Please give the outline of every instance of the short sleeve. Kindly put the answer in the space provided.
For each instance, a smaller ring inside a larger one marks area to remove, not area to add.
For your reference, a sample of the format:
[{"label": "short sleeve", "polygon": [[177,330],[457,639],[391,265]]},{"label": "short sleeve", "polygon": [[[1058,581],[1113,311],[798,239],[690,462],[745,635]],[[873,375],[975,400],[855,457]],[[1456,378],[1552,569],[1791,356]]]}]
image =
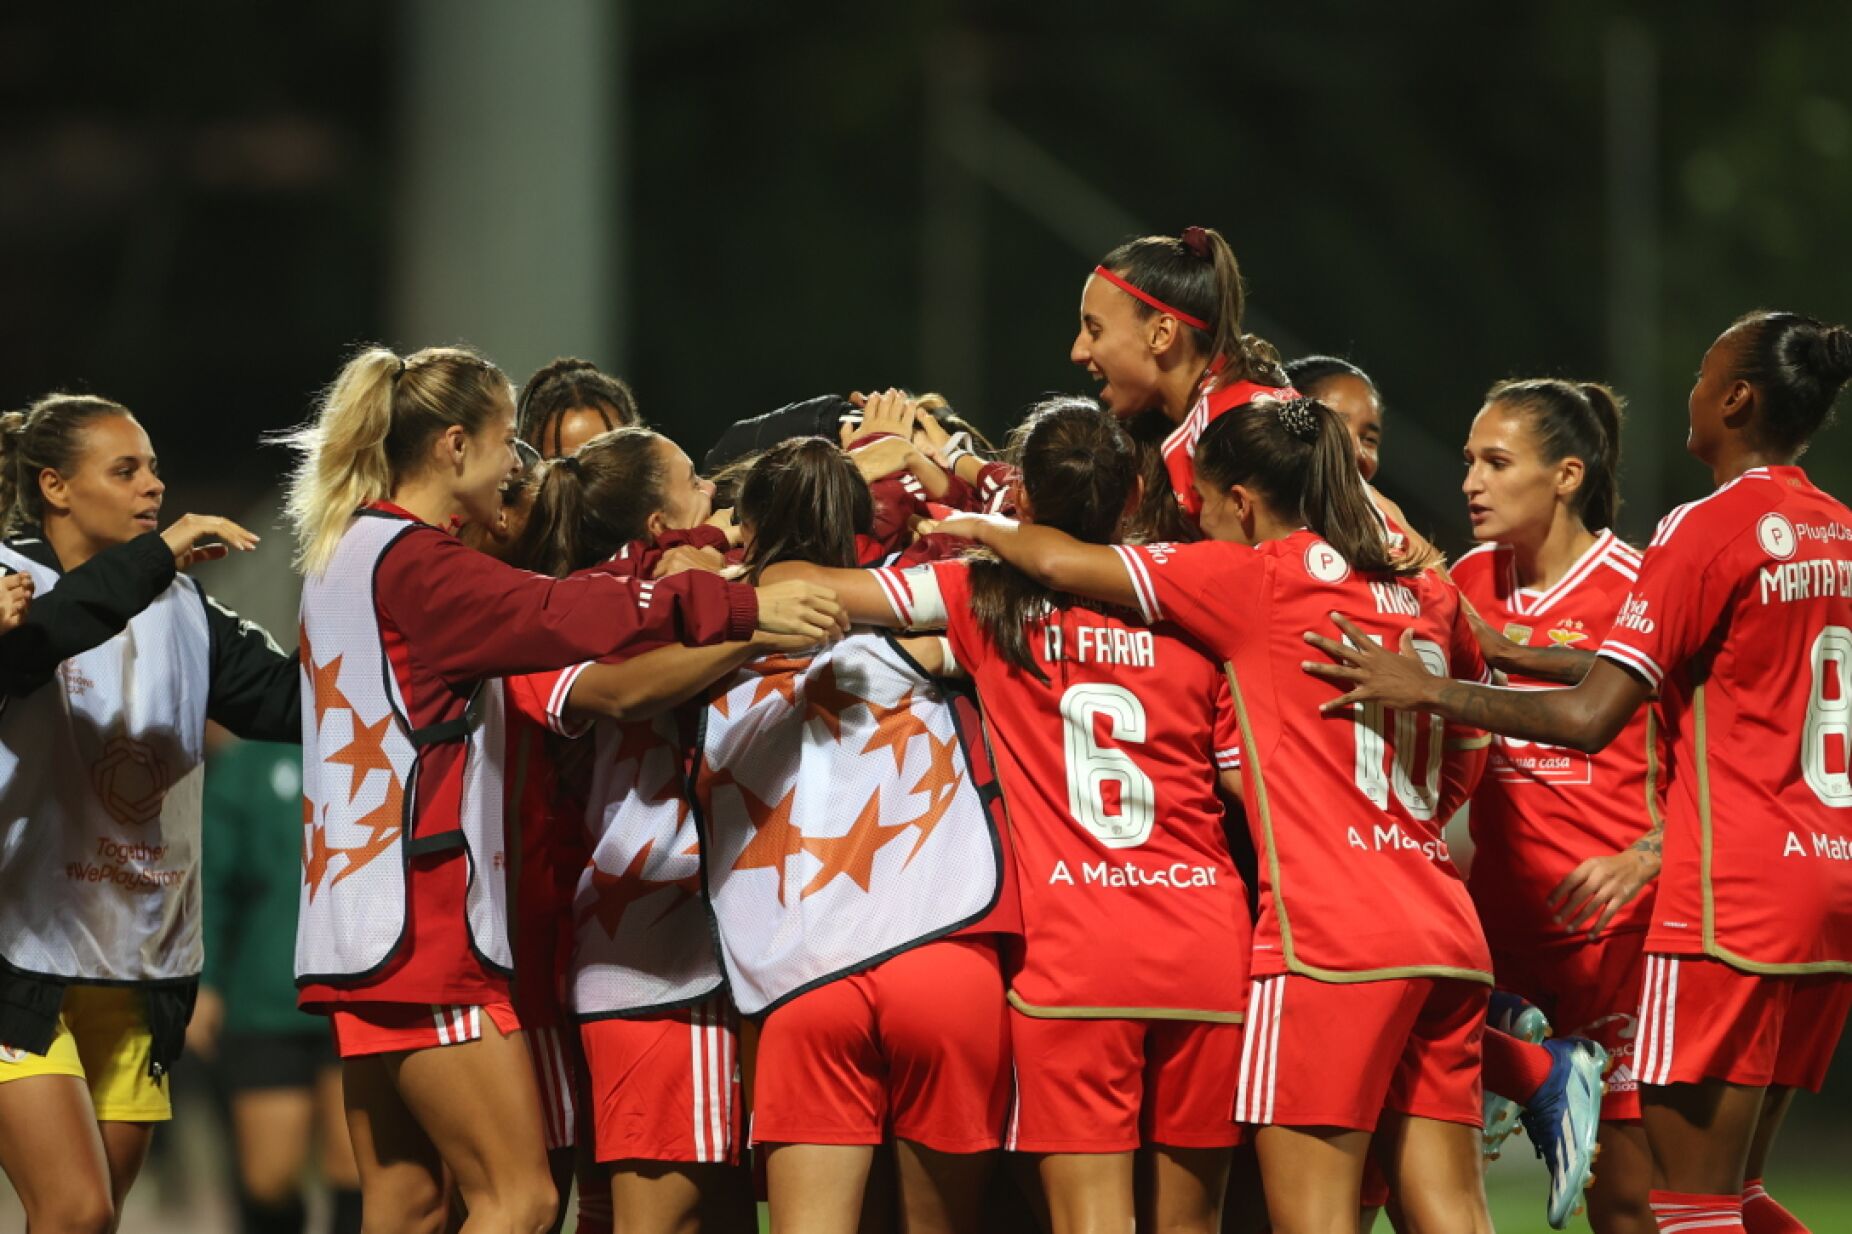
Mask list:
[{"label": "short sleeve", "polygon": [[1724,617],[1730,589],[1714,585],[1711,569],[1723,541],[1714,525],[1698,511],[1681,509],[1666,517],[1643,556],[1636,584],[1620,609],[1597,655],[1621,665],[1657,691],[1666,676],[1697,653]]},{"label": "short sleeve", "polygon": [[1243,611],[1253,611],[1233,602],[1234,596],[1249,599],[1264,567],[1264,558],[1247,546],[1215,541],[1115,547],[1130,579],[1142,614],[1148,622],[1170,621],[1212,649],[1223,646]]},{"label": "short sleeve", "polygon": [[567,701],[578,676],[590,664],[583,663],[566,668],[505,678],[506,696],[510,710],[536,725],[568,738],[578,738],[590,729],[590,723],[570,721],[566,715]]},{"label": "short sleeve", "polygon": [[1213,730],[1214,760],[1220,770],[1238,770],[1241,766],[1242,746],[1238,715],[1234,707],[1233,696],[1226,673],[1218,668],[1215,687]]},{"label": "short sleeve", "polygon": [[945,563],[931,563],[910,567],[883,567],[872,571],[899,625],[906,630],[940,630],[946,628],[948,605],[944,591],[948,580],[956,590],[962,582],[962,568],[947,570],[942,568]]}]

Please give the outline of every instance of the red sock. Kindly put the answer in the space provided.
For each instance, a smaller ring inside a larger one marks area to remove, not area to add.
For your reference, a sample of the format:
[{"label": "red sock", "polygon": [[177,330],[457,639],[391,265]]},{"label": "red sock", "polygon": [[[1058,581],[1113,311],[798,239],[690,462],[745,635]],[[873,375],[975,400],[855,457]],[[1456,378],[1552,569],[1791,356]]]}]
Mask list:
[{"label": "red sock", "polygon": [[1743,1192],[1743,1225],[1748,1234],[1811,1234],[1809,1228],[1767,1193],[1761,1178],[1746,1180]]},{"label": "red sock", "polygon": [[1659,1234],[1726,1234],[1730,1231],[1744,1231],[1742,1196],[1686,1194],[1653,1189],[1648,1196]]},{"label": "red sock", "polygon": [[1525,1105],[1547,1079],[1552,1065],[1552,1054],[1541,1045],[1530,1043],[1488,1026],[1483,1037],[1483,1084],[1490,1092]]}]

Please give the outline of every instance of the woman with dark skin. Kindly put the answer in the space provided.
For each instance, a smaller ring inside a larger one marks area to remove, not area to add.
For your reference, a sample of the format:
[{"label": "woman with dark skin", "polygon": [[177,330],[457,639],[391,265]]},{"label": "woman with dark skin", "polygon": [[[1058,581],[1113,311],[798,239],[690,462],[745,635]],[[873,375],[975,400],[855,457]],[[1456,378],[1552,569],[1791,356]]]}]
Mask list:
[{"label": "woman with dark skin", "polygon": [[[1773,1205],[1757,1184],[1796,1087],[1817,1088],[1847,1013],[1847,880],[1836,862],[1806,859],[1844,838],[1841,805],[1852,787],[1820,751],[1845,700],[1851,566],[1852,511],[1813,487],[1795,465],[1852,372],[1852,331],[1789,313],[1753,312],[1735,322],[1707,349],[1690,396],[1688,450],[1711,470],[1718,492],[1667,515],[1644,558],[1640,580],[1599,653],[1493,645],[1488,658],[1503,669],[1577,683],[1564,691],[1508,691],[1437,679],[1408,657],[1367,643],[1349,618],[1332,614],[1347,643],[1310,631],[1305,639],[1331,658],[1303,666],[1346,690],[1322,706],[1327,714],[1363,701],[1432,712],[1511,736],[1591,752],[1603,749],[1657,690],[1666,705],[1674,762],[1658,907],[1650,933],[1640,1041],[1644,1122],[1653,1159],[1653,1205],[1661,1230],[1702,1218],[1707,1229],[1740,1228],[1744,1202]],[[1723,750],[1754,741],[1756,759],[1706,759],[1711,741]],[[1755,1036],[1724,1045],[1730,1030]],[[1744,923],[1760,914],[1761,932]]]}]

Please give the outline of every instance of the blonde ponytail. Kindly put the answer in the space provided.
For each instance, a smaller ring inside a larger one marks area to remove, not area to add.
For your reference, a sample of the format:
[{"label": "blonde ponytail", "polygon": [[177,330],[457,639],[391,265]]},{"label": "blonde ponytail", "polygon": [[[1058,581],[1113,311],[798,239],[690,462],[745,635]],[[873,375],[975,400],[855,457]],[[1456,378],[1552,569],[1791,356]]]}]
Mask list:
[{"label": "blonde ponytail", "polygon": [[296,566],[306,575],[323,572],[356,510],[392,495],[396,484],[419,466],[432,436],[451,424],[475,433],[500,402],[512,402],[512,390],[505,376],[489,361],[462,347],[428,348],[403,359],[386,348],[373,346],[356,353],[324,393],[312,421],[275,439],[301,454],[288,486],[285,512],[297,536]]}]

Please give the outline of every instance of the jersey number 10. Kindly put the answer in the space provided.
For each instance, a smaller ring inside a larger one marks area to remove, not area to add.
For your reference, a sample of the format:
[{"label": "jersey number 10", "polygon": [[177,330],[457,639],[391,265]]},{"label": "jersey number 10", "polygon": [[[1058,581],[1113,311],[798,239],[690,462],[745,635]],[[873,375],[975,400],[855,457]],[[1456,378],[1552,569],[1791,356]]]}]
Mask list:
[{"label": "jersey number 10", "polygon": [[[1438,806],[1440,770],[1444,751],[1444,722],[1440,717],[1411,712],[1387,711],[1379,702],[1353,706],[1355,722],[1355,785],[1380,809],[1388,809],[1391,790],[1411,819],[1432,820]],[[1418,638],[1413,641],[1415,650],[1427,671],[1442,676],[1450,675],[1446,653],[1434,642]],[[1386,727],[1389,715],[1395,717],[1393,766],[1385,768]],[[1423,746],[1418,740],[1418,724],[1427,726],[1426,756],[1420,767],[1415,766]]]}]

